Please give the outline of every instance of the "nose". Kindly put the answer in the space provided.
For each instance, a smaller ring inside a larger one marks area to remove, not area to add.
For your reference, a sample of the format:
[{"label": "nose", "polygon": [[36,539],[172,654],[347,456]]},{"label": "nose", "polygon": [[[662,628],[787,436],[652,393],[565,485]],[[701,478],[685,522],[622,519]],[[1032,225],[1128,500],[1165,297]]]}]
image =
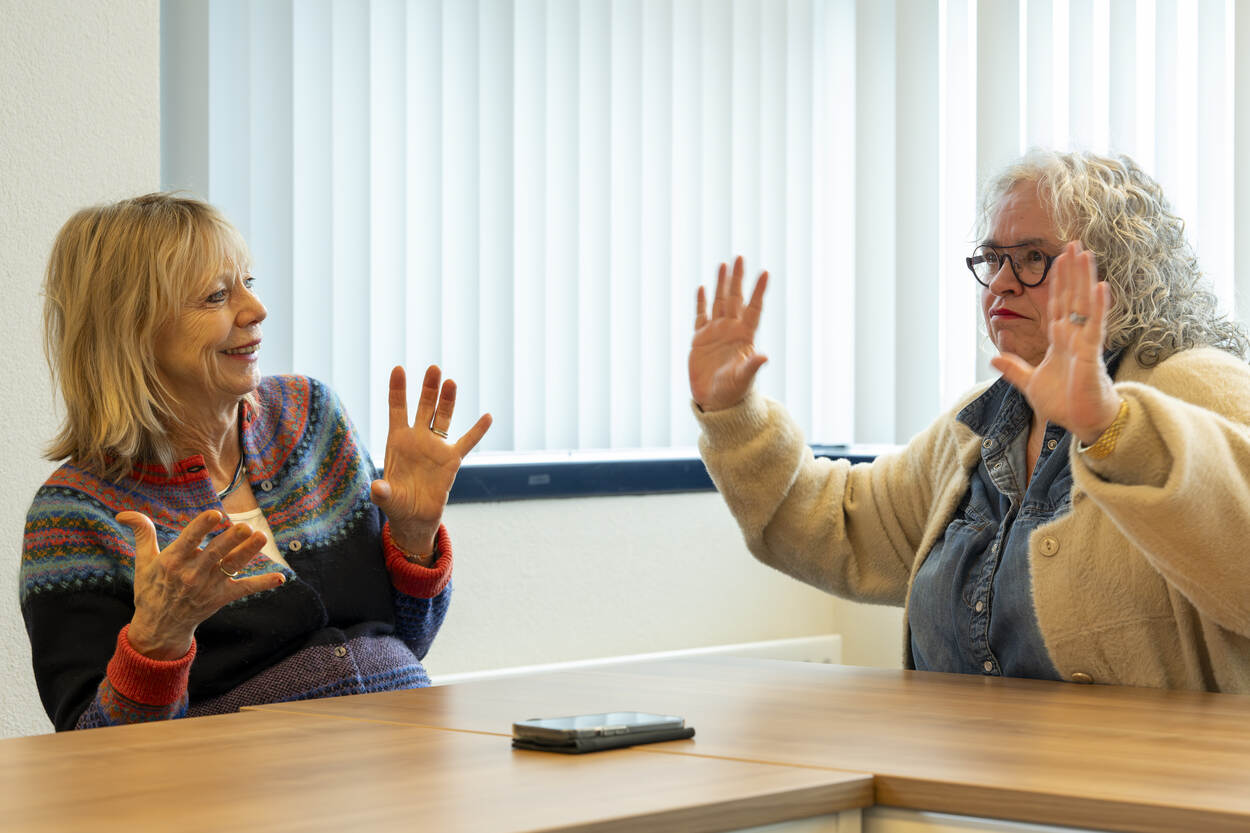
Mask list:
[{"label": "nose", "polygon": [[246,328],[261,323],[267,316],[267,309],[256,294],[250,289],[246,287],[240,287],[241,291],[239,295],[240,303],[236,317],[236,325],[241,328]]},{"label": "nose", "polygon": [[990,282],[988,288],[991,293],[1000,296],[1020,293],[1022,288],[1016,276],[1009,256],[1002,256],[1000,263],[1000,267]]}]

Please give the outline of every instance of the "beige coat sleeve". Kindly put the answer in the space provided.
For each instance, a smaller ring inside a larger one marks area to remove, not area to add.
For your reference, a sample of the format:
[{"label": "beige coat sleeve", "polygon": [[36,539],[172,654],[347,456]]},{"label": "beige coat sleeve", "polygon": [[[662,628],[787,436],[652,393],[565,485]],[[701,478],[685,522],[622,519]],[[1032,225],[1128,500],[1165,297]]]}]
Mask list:
[{"label": "beige coat sleeve", "polygon": [[1116,390],[1129,405],[1127,421],[1112,454],[1099,461],[1073,451],[1074,481],[1107,515],[1167,582],[1185,596],[1200,613],[1221,627],[1250,636],[1250,366],[1223,351],[1205,348],[1178,353],[1148,373],[1145,382],[1117,381]]},{"label": "beige coat sleeve", "polygon": [[714,482],[742,529],[748,548],[761,561],[818,588],[856,600],[895,605],[904,604],[912,565],[921,547],[938,494],[949,491],[949,476],[957,450],[953,434],[962,429],[948,414],[919,435],[900,452],[881,456],[871,464],[851,465],[847,462],[815,458],[797,426],[780,405],[754,391],[734,408],[710,413],[695,412],[703,430],[698,446]]}]

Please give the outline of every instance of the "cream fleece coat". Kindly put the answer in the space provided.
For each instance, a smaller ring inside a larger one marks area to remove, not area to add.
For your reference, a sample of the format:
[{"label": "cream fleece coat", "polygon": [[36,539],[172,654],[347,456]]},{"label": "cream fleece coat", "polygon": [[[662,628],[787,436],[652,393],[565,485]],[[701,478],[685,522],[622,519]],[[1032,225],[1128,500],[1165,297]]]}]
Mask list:
[{"label": "cream fleece coat", "polygon": [[[1117,393],[1128,403],[1127,423],[1111,456],[1094,462],[1072,448],[1073,483],[1070,511],[1032,533],[1029,556],[1034,602],[1042,636],[1054,664],[1064,678],[1113,684],[1250,693],[1250,366],[1223,351],[1203,347],[1178,353],[1151,369],[1126,354],[1114,381]],[[734,408],[696,415],[702,427],[700,450],[711,476],[742,529],[750,551],[763,562],[823,590],[860,601],[905,606],[916,571],[953,516],[980,456],[980,438],[953,417],[988,386],[983,384],[899,451],[861,465],[815,458],[796,425],[780,405],[754,392]],[[910,629],[905,625],[904,661],[911,668]]]}]

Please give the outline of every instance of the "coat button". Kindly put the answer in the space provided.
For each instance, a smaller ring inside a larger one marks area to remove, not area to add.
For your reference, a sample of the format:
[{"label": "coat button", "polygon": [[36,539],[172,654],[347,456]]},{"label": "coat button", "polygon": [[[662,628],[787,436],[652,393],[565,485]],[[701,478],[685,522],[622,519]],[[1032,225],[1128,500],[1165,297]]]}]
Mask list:
[{"label": "coat button", "polygon": [[1048,557],[1053,557],[1059,550],[1060,546],[1058,540],[1051,536],[1045,536],[1040,543],[1039,550],[1042,555]]},{"label": "coat button", "polygon": [[266,492],[272,491],[274,484],[269,480],[263,480],[260,485],[261,489]]},{"label": "coat button", "polygon": [[1080,684],[1089,684],[1093,683],[1093,679],[1091,675],[1083,672],[1074,672],[1071,677],[1072,682]]},{"label": "coat button", "polygon": [[297,539],[291,541],[288,546],[289,551],[294,552],[299,552],[302,548],[302,542]]},{"label": "coat button", "polygon": [[343,657],[347,655],[347,650],[344,646],[340,645],[335,647],[333,652],[336,657]]}]

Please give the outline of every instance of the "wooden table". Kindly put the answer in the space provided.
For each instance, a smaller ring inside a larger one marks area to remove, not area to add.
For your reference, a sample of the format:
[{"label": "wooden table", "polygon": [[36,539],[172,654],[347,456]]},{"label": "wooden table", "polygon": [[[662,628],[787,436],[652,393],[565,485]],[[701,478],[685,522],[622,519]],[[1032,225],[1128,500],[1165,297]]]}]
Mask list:
[{"label": "wooden table", "polygon": [[503,678],[427,689],[264,706],[263,712],[324,716],[384,724],[454,729],[507,735],[514,719],[614,710],[639,710],[683,715],[698,733],[689,745],[655,751],[786,765],[873,773],[876,804],[968,815],[1148,833],[1250,830],[1250,696],[1177,692],[716,657],[704,659],[614,665],[578,671]]},{"label": "wooden table", "polygon": [[492,735],[254,710],[231,715],[13,739],[0,742],[0,829],[33,833],[81,831],[266,831],[437,831],[511,833],[525,831],[717,831],[823,817],[825,830],[859,830],[859,809],[872,803],[871,776],[627,749],[577,756],[511,750],[507,739]]}]

